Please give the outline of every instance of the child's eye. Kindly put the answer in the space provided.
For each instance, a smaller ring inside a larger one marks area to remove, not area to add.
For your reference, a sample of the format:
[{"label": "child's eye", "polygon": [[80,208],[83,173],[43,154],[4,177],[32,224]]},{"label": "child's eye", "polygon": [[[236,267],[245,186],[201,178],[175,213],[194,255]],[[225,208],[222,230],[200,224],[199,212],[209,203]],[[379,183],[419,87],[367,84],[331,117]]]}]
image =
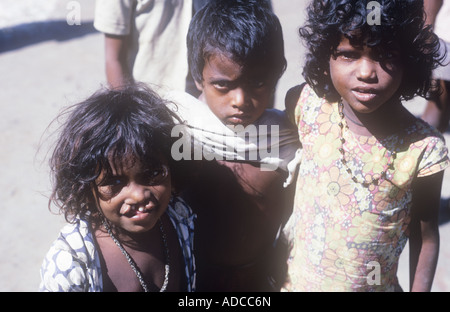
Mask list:
[{"label": "child's eye", "polygon": [[120,177],[110,177],[101,182],[102,183],[98,186],[107,186],[111,187],[120,185],[125,183],[124,179]]},{"label": "child's eye", "polygon": [[354,60],[358,59],[359,55],[357,53],[353,52],[341,52],[337,54],[337,58],[338,57],[344,60]]},{"label": "child's eye", "polygon": [[143,179],[142,183],[146,185],[158,185],[163,183],[168,176],[169,174],[169,170],[167,166],[160,166],[162,167],[156,169],[145,171],[143,175]]},{"label": "child's eye", "polygon": [[382,55],[380,55],[380,59],[382,60],[389,61],[394,61],[399,58],[399,53],[395,52],[389,52],[387,53],[386,53]]},{"label": "child's eye", "polygon": [[105,199],[110,198],[114,196],[119,193],[120,193],[121,189],[127,184],[126,180],[120,177],[109,177],[111,178],[107,178],[98,185],[98,190],[99,192]]},{"label": "child's eye", "polygon": [[220,91],[226,91],[230,89],[230,84],[228,82],[224,81],[217,81],[212,83],[215,88]]},{"label": "child's eye", "polygon": [[399,53],[395,52],[388,52],[380,53],[374,57],[372,58],[378,62],[388,69],[392,70],[400,60],[400,56]]},{"label": "child's eye", "polygon": [[248,83],[250,88],[254,89],[258,89],[263,87],[264,85],[265,87],[265,81],[263,80],[253,79],[255,80],[250,80]]}]

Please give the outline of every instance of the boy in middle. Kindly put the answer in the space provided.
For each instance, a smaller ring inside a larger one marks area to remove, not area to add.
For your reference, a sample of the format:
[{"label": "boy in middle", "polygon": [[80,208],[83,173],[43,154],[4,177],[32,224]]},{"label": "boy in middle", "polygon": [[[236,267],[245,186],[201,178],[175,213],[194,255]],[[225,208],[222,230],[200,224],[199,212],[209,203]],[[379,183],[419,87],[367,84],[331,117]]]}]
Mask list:
[{"label": "boy in middle", "polygon": [[[205,135],[200,140],[212,138],[218,125],[229,130],[237,126],[248,127],[259,130],[261,125],[269,127],[275,125],[280,130],[268,135],[279,136],[266,141],[258,134],[255,142],[246,146],[247,156],[256,145],[257,151],[268,148],[277,151],[279,155],[270,158],[277,159],[277,167],[270,170],[264,169],[264,159],[241,159],[230,160],[228,156],[222,160],[203,160],[198,162],[198,169],[184,197],[198,216],[196,227],[197,291],[277,291],[284,282],[288,247],[279,235],[280,230],[290,213],[293,197],[292,187],[284,188],[283,183],[288,176],[287,163],[293,159],[299,146],[297,131],[291,127],[283,111],[268,108],[273,100],[276,84],[286,68],[283,38],[280,22],[265,1],[230,0],[226,1],[212,1],[200,10],[192,19],[187,38],[189,67],[197,86],[201,93],[199,100],[191,98],[191,104],[184,101],[186,116],[181,107],[180,114],[192,131],[199,129],[193,120],[205,122],[201,130],[210,132],[211,136]],[[209,147],[221,145],[212,143]],[[203,111],[197,108],[203,105]]]}]

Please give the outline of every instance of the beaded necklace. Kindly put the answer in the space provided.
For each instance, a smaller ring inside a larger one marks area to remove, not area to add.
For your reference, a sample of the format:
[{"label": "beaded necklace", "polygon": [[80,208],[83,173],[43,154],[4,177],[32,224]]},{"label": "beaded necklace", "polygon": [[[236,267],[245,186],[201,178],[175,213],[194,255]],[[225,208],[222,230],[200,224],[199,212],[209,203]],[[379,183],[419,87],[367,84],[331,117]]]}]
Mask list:
[{"label": "beaded necklace", "polygon": [[[131,256],[124,248],[118,239],[116,238],[106,220],[104,218],[103,224],[108,233],[114,242],[119,248],[137,277],[144,291],[145,292],[149,292],[149,288],[144,279],[140,270],[135,262]],[[165,275],[163,284],[159,292],[165,292],[168,284],[169,278],[170,269],[169,262],[169,251],[166,236],[161,219],[159,219],[159,225],[165,250],[166,263],[165,266]]]},{"label": "beaded necklace", "polygon": [[360,183],[367,188],[372,185],[378,185],[381,179],[386,179],[388,170],[394,170],[393,163],[397,156],[396,150],[389,151],[389,160],[378,178],[374,178],[374,176],[371,176],[369,181],[365,180],[361,180],[357,178],[354,174],[352,170],[348,165],[348,161],[346,160],[345,155],[344,144],[346,141],[344,137],[344,127],[348,129],[348,125],[345,123],[344,125],[345,116],[343,110],[343,104],[341,99],[338,104],[339,115],[341,119],[338,124],[341,130],[339,138],[342,146],[338,149],[341,155],[341,162],[347,171],[350,175],[352,180],[356,183]]}]

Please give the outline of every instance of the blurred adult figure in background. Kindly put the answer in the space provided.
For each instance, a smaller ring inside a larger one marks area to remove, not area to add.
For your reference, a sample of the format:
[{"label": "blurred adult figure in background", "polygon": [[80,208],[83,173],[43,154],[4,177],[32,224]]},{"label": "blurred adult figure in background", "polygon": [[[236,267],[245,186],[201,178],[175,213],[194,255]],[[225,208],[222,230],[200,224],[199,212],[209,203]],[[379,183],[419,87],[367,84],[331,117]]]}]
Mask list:
[{"label": "blurred adult figure in background", "polygon": [[105,57],[107,82],[113,89],[134,81],[140,81],[151,84],[156,87],[187,91],[195,90],[194,84],[189,82],[187,57],[186,36],[190,21],[195,11],[202,7],[208,0],[97,0],[96,4],[94,25],[97,30],[105,34]]},{"label": "blurred adult figure in background", "polygon": [[[450,99],[449,95],[450,87],[450,65],[447,64],[450,62],[450,56],[447,53],[447,58],[444,62],[445,66],[439,67],[434,71],[433,76],[441,88],[440,92],[433,92],[424,112],[421,118],[442,132],[445,132],[448,128],[450,116]],[[426,24],[432,25],[436,34],[438,35],[441,40],[441,53],[450,52],[450,0],[424,0],[424,4],[426,15]]]}]

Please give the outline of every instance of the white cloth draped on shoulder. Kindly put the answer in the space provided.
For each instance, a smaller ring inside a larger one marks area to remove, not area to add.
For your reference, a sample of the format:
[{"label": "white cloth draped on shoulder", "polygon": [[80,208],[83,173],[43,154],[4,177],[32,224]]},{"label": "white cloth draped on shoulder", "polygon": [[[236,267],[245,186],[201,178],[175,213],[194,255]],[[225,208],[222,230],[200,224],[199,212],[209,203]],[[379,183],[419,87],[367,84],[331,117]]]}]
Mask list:
[{"label": "white cloth draped on shoulder", "polygon": [[242,161],[258,163],[263,171],[267,171],[280,169],[289,173],[285,186],[289,184],[295,172],[300,145],[296,128],[290,122],[283,111],[275,109],[267,109],[255,123],[246,127],[240,126],[226,126],[215,116],[206,104],[187,93],[175,91],[167,92],[165,97],[171,104],[173,110],[182,120],[184,124],[179,124],[172,132],[172,137],[179,137],[172,147],[172,156],[177,160],[202,160],[217,160]]}]

